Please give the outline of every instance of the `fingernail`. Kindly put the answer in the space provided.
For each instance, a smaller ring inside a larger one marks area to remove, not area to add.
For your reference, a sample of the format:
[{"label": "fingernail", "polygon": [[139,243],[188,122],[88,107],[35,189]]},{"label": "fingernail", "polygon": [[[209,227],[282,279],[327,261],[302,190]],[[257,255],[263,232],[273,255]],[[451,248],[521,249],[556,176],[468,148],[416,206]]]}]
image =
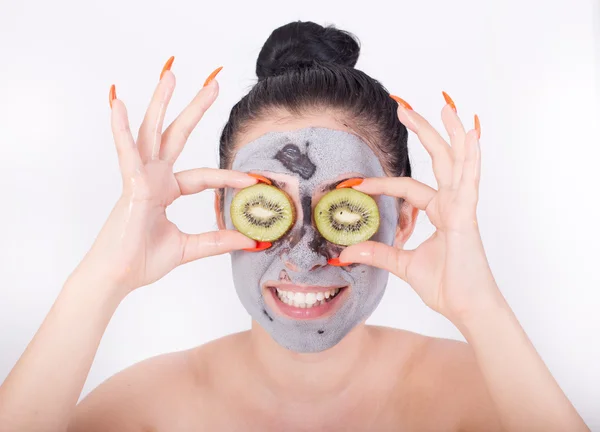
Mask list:
[{"label": "fingernail", "polygon": [[347,266],[353,263],[342,263],[339,258],[332,258],[328,260],[328,264],[334,266]]},{"label": "fingernail", "polygon": [[266,242],[256,241],[256,245],[255,248],[250,248],[242,249],[245,251],[254,252],[266,250],[272,246],[272,243],[270,242]]},{"label": "fingernail", "polygon": [[480,139],[481,135],[481,128],[479,118],[475,113],[474,120],[474,122],[475,128],[477,132],[478,136],[478,139]]},{"label": "fingernail", "polygon": [[206,87],[216,76],[222,69],[224,67],[220,66],[222,67],[219,67],[210,74],[206,80],[203,86],[204,87]]},{"label": "fingernail", "polygon": [[409,110],[413,110],[413,108],[405,101],[399,97],[394,95],[390,95],[390,97],[405,108]]},{"label": "fingernail", "polygon": [[443,96],[446,102],[453,110],[456,114],[457,110],[454,102],[452,99],[446,92],[442,91]]},{"label": "fingernail", "polygon": [[263,176],[258,174],[250,173],[246,173],[250,176],[257,179],[258,181],[266,184],[271,185],[272,183],[270,180]]},{"label": "fingernail", "polygon": [[364,179],[360,178],[351,178],[353,179],[348,179],[340,183],[336,186],[336,189],[347,188],[348,188],[359,185],[363,182]]},{"label": "fingernail", "polygon": [[112,104],[113,102],[116,98],[116,88],[114,84],[112,85],[111,85],[109,93],[109,104],[112,110]]},{"label": "fingernail", "polygon": [[161,72],[159,80],[163,78],[165,72],[169,70],[170,70],[174,60],[174,56],[171,56],[167,61],[164,66]]}]

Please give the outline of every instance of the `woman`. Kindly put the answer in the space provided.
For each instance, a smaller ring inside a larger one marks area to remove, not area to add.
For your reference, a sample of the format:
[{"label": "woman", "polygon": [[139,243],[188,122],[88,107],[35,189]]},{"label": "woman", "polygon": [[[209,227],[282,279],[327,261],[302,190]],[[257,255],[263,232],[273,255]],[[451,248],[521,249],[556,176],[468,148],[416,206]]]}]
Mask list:
[{"label": "woman", "polygon": [[[135,142],[130,131],[125,107],[111,87],[112,127],[123,177],[123,193],[89,252],[69,278],[44,323],[0,389],[0,431],[175,431],[226,430],[320,431],[457,430],[577,431],[588,430],[541,360],[496,286],[485,256],[476,220],[479,176],[479,123],[466,131],[449,96],[441,113],[450,145],[402,99],[391,95],[376,81],[354,68],[360,48],[351,34],[307,22],[294,22],[275,30],[264,45],[257,62],[258,83],[233,109],[220,141],[221,169],[196,169],[173,174],[173,165],[193,129],[218,95],[214,71],[191,104],[163,131],[164,114],[175,86],[171,58],[165,67]],[[102,334],[116,308],[130,291],[156,281],[182,263],[230,251],[234,281],[240,300],[253,318],[252,329],[191,350],[159,356],[130,367],[102,384],[75,407]],[[364,324],[383,296],[389,271],[409,283],[428,306],[452,320],[469,344]],[[374,197],[380,221],[371,239],[345,247],[328,240],[324,230],[317,226],[317,207],[333,190],[352,189]],[[240,192],[260,183],[270,184],[288,199],[295,218],[283,236],[273,241],[254,241],[235,229],[233,205]],[[165,208],[179,197],[210,188],[216,189],[215,206],[220,231],[195,235],[182,234],[165,216]],[[414,132],[432,157],[438,191],[410,178],[406,128]],[[412,232],[419,209],[424,211],[438,230],[412,252],[402,248]]]}]

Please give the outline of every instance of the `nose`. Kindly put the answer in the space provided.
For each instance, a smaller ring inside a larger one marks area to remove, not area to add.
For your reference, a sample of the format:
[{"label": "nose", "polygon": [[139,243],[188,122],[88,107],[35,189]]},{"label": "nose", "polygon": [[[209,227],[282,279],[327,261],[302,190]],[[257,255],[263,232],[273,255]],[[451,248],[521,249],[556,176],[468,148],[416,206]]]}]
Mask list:
[{"label": "nose", "polygon": [[294,272],[303,272],[315,270],[326,265],[327,265],[327,257],[320,252],[316,244],[319,243],[317,238],[318,234],[312,227],[306,230],[300,241],[296,244],[286,253],[282,257],[285,267]]}]

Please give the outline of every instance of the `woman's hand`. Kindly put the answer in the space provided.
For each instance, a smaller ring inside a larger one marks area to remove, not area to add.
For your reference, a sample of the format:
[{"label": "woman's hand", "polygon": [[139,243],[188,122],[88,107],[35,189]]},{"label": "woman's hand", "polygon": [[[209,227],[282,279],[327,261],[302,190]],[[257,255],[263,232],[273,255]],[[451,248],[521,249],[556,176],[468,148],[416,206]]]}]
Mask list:
[{"label": "woman's hand", "polygon": [[199,192],[207,188],[224,187],[244,188],[258,181],[245,173],[214,169],[194,169],[173,174],[173,164],[181,152],[187,138],[218,95],[218,86],[213,73],[190,104],[163,133],[162,126],[165,112],[175,86],[175,77],[169,70],[172,59],[167,62],[144,119],[136,143],[131,134],[125,108],[111,87],[112,125],[123,181],[123,192],[89,252],[67,281],[43,323],[17,363],[0,387],[0,430],[31,431],[66,430],[102,336],[119,303],[131,290],[155,281],[182,263],[236,249],[256,247],[256,242],[235,231],[222,231],[193,235],[183,234],[166,217],[164,209],[180,196]]},{"label": "woman's hand", "polygon": [[243,188],[256,183],[256,179],[244,173],[217,169],[202,168],[173,173],[173,164],[181,152],[191,132],[218,95],[218,83],[213,80],[206,84],[190,104],[163,133],[162,128],[165,112],[175,86],[175,77],[168,69],[163,75],[155,91],[138,134],[138,138],[135,142],[130,131],[125,105],[115,96],[114,86],[111,90],[112,129],[117,150],[123,183],[123,192],[91,249],[76,271],[83,271],[108,281],[125,294],[134,289],[158,280],[178,265],[204,257],[244,248],[253,248],[257,243],[236,231],[224,230],[192,235],[183,233],[166,217],[165,208],[180,196],[199,192],[205,189],[226,187]]},{"label": "woman's hand", "polygon": [[409,283],[427,305],[453,321],[459,319],[473,307],[478,307],[496,297],[497,293],[478,230],[476,211],[480,173],[479,125],[476,117],[476,128],[466,132],[451,102],[442,109],[442,120],[450,138],[450,146],[425,119],[400,100],[398,114],[400,121],[416,134],[432,158],[434,172],[438,185],[438,191],[409,177],[369,178],[353,188],[369,194],[382,194],[402,198],[417,208],[425,211],[437,231],[414,251],[370,241],[348,247],[340,254],[340,262],[362,263],[386,269]]},{"label": "woman's hand", "polygon": [[466,133],[455,111],[454,103],[445,95],[448,103],[442,110],[443,123],[450,137],[451,146],[442,138],[430,124],[399,98],[398,114],[400,121],[416,134],[432,158],[434,172],[438,185],[437,191],[410,178],[370,178],[354,188],[370,194],[382,194],[405,198],[407,202],[424,211],[437,229],[433,235],[414,250],[409,251],[375,242],[366,242],[348,247],[340,254],[340,261],[370,264],[393,272],[411,285],[428,306],[444,315],[458,327],[473,351],[488,391],[495,405],[504,430],[585,431],[589,430],[556,382],[533,346],[497,287],[488,265],[477,224],[476,213],[480,172],[479,123],[475,116],[475,129]]}]

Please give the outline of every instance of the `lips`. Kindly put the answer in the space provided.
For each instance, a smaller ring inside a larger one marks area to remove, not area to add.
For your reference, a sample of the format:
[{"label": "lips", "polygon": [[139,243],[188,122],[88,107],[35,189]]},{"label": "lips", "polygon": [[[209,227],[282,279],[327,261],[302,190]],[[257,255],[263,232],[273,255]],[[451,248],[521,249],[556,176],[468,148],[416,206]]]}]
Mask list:
[{"label": "lips", "polygon": [[296,319],[309,319],[322,317],[327,314],[333,314],[343,302],[347,286],[321,286],[299,285],[291,283],[289,276],[285,270],[282,270],[279,281],[272,281],[266,282],[263,286],[263,297],[270,308],[286,316]]},{"label": "lips", "polygon": [[339,293],[341,288],[333,288],[324,290],[310,291],[305,292],[303,291],[299,291],[295,286],[291,286],[286,290],[286,286],[282,286],[275,288],[279,300],[291,306],[302,308],[308,308],[317,307],[334,299]]}]

